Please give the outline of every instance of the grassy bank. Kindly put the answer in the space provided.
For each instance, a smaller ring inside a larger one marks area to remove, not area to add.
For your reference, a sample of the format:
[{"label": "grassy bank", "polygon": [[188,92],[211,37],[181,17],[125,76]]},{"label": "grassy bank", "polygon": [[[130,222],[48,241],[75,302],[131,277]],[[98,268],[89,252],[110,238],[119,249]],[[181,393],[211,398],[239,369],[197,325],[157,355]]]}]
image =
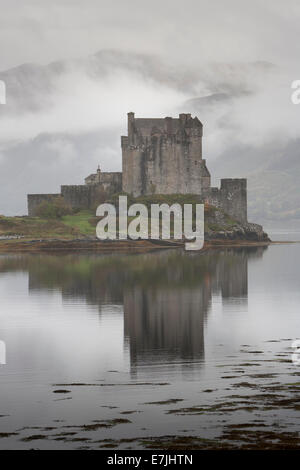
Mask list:
[{"label": "grassy bank", "polygon": [[[16,242],[23,240],[64,240],[87,239],[96,238],[96,226],[99,220],[95,215],[95,211],[89,210],[74,211],[69,207],[64,207],[62,202],[56,207],[49,204],[42,207],[38,217],[21,216],[13,217],[0,216],[0,237],[2,237],[2,245],[5,237],[21,237]],[[218,208],[205,204],[205,240],[210,241],[219,239],[225,241],[237,240],[263,241],[267,240],[260,227],[247,224],[242,224],[234,220]],[[151,204],[166,204],[171,205],[176,203],[181,205],[188,204],[196,205],[202,202],[199,196],[195,195],[161,195],[143,196],[138,198],[128,197],[128,207],[134,203],[143,203],[148,209],[149,218],[151,213]],[[118,207],[118,194],[109,201]],[[173,223],[171,222],[170,232],[172,238],[173,230]],[[150,219],[149,221],[149,231],[150,229]]]},{"label": "grassy bank", "polygon": [[[13,217],[0,216],[0,236],[21,236],[27,239],[34,238],[48,238],[69,239],[89,237],[95,237],[97,220],[95,216],[95,211],[89,210],[84,210],[64,215],[57,217],[49,217],[49,214],[54,213],[48,203],[44,217],[42,214],[38,217],[21,216]],[[128,196],[128,206],[134,203],[140,203],[145,205],[148,209],[150,216],[150,208],[151,204],[167,204],[171,205],[175,203],[182,205],[187,204],[196,204],[201,202],[199,196],[186,194],[186,195],[175,194],[173,195],[161,195],[143,196],[136,198]],[[220,211],[211,206],[205,206],[205,230],[219,230],[229,228],[234,224],[233,220],[223,214],[219,219],[215,217],[216,211],[220,214]],[[117,207],[119,194],[117,194],[109,201]]]},{"label": "grassy bank", "polygon": [[24,216],[10,217],[0,216],[0,236],[20,236],[28,239],[35,238],[40,238],[44,239],[49,238],[67,239],[82,238],[86,236],[95,236],[95,222],[89,220],[93,218],[93,213],[90,211],[83,211],[76,214],[63,216],[59,219],[47,219],[40,217],[30,217]]}]

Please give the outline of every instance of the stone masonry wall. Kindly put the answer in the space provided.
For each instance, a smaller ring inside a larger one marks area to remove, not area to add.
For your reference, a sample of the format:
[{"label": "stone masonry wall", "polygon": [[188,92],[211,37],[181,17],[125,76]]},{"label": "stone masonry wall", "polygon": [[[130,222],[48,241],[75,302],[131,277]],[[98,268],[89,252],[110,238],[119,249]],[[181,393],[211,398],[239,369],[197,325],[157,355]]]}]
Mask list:
[{"label": "stone masonry wall", "polygon": [[32,217],[36,215],[36,210],[39,205],[44,202],[48,202],[51,203],[57,198],[62,196],[59,194],[28,194],[27,197],[28,211],[28,215]]},{"label": "stone masonry wall", "polygon": [[213,187],[208,190],[205,196],[208,203],[216,207],[220,208],[230,216],[235,219],[241,222],[247,222],[247,179],[231,179],[227,178],[221,180],[221,184],[220,189]]},{"label": "stone masonry wall", "polygon": [[62,185],[61,188],[61,193],[66,203],[70,205],[72,208],[81,209],[86,209],[90,208],[91,204],[91,186],[83,185]]},{"label": "stone masonry wall", "polygon": [[73,185],[65,185],[61,186],[61,194],[68,205],[69,204],[72,208],[81,209],[93,209],[95,205],[102,203],[106,199],[113,194],[121,192],[122,188],[122,173],[114,172],[101,172],[101,183],[97,184]]},{"label": "stone masonry wall", "polygon": [[100,177],[100,183],[103,187],[103,190],[109,195],[111,195],[122,191],[122,173],[120,172],[101,172]]},{"label": "stone masonry wall", "polygon": [[101,203],[108,197],[116,193],[121,192],[122,188],[122,173],[118,172],[101,172],[101,183],[97,184],[73,185],[65,185],[61,186],[61,194],[33,194],[27,196],[28,204],[28,216],[35,216],[37,207],[44,201],[51,202],[56,198],[62,196],[65,202],[74,209],[93,209],[96,205]]}]

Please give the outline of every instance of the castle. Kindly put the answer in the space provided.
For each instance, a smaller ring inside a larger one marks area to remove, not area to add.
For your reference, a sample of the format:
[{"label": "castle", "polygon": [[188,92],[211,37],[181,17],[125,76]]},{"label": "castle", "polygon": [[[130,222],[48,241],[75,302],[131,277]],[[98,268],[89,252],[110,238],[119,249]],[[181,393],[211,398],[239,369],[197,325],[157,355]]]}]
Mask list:
[{"label": "castle", "polygon": [[93,208],[105,198],[120,192],[124,192],[135,196],[157,194],[198,194],[201,200],[221,209],[233,218],[241,222],[247,222],[247,179],[222,179],[220,188],[211,187],[211,181],[210,174],[206,166],[206,160],[202,158],[202,146],[203,126],[197,117],[192,118],[190,114],[180,114],[178,118],[167,117],[163,118],[136,118],[131,111],[128,115],[128,136],[121,136],[122,158],[122,172],[104,172],[98,167],[97,172],[87,177],[84,185],[62,185],[60,194],[28,194],[28,215],[34,216],[39,205],[45,201],[51,202],[58,197],[63,197],[66,203],[75,209],[84,209]]}]

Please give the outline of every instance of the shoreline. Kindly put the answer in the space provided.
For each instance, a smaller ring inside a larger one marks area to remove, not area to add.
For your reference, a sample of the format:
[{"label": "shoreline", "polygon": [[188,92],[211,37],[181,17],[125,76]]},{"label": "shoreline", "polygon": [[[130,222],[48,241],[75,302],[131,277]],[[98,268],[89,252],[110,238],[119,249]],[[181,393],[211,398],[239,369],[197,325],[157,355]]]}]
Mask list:
[{"label": "shoreline", "polygon": [[[136,253],[154,251],[164,249],[184,248],[184,241],[148,240],[126,240],[104,241],[93,239],[34,239],[30,240],[18,239],[19,241],[13,240],[0,240],[0,253],[22,253],[27,252],[31,253],[52,252],[96,252],[94,253],[123,252]],[[300,243],[296,241],[278,241],[264,240],[258,241],[244,240],[233,240],[216,239],[206,241],[200,252],[206,251],[208,249],[235,247],[268,246],[272,244]]]}]

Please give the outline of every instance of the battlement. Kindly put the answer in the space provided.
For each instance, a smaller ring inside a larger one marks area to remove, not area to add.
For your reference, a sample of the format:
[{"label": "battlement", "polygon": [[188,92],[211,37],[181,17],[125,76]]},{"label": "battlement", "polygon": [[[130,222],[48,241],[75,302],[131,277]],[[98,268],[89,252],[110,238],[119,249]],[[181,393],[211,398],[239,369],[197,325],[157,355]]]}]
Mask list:
[{"label": "battlement", "polygon": [[221,190],[232,191],[247,191],[247,179],[243,178],[224,178],[226,179],[221,179],[221,184],[220,188]]},{"label": "battlement", "polygon": [[166,117],[164,118],[135,118],[135,113],[131,112],[128,115],[128,136],[121,136],[121,143],[122,147],[128,146],[137,146],[142,145],[150,138],[155,135],[164,137],[164,139],[175,137],[180,140],[187,140],[188,138],[195,137],[202,138],[202,132],[203,126],[197,117],[193,118],[192,119],[191,114],[179,114],[179,118]]}]

